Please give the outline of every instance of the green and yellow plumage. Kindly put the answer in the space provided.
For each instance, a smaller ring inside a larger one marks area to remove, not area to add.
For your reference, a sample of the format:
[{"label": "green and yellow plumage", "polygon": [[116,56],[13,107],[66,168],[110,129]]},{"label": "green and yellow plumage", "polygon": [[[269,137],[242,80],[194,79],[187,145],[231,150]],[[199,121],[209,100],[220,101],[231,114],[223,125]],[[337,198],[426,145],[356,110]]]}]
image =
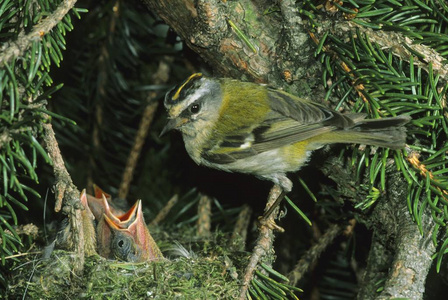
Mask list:
[{"label": "green and yellow plumage", "polygon": [[374,120],[365,120],[364,114],[341,114],[317,103],[262,85],[225,78],[217,79],[204,77],[200,74],[194,74],[166,95],[165,104],[171,118],[164,131],[175,128],[182,132],[187,152],[199,164],[231,172],[249,173],[272,181],[281,185],[284,190],[291,190],[292,184],[284,173],[298,170],[306,161],[311,151],[332,143],[359,143],[387,147],[396,149],[404,147],[406,134],[403,125],[410,120],[409,116],[404,116]]}]

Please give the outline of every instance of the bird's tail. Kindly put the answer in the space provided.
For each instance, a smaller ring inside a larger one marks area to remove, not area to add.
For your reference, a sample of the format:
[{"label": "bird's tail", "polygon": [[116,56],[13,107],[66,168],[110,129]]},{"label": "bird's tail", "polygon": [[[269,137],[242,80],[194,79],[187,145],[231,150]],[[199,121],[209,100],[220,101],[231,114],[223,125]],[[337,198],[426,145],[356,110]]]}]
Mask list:
[{"label": "bird's tail", "polygon": [[364,116],[360,114],[344,115],[353,121],[353,125],[347,128],[334,131],[329,134],[330,140],[327,140],[328,143],[352,143],[361,144],[398,149],[404,148],[406,141],[406,128],[403,126],[412,119],[408,116],[402,116],[379,119],[364,119]]}]

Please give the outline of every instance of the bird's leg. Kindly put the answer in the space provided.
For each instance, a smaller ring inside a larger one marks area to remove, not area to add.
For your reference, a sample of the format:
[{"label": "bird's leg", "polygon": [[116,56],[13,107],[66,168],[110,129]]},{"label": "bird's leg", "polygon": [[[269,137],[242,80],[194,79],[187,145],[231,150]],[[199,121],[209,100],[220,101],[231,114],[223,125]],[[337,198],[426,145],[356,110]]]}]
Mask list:
[{"label": "bird's leg", "polygon": [[274,203],[267,209],[261,218],[265,220],[267,220],[270,216],[274,210],[281,202],[286,194],[286,193],[283,189],[279,195],[278,195],[277,199],[275,199]]},{"label": "bird's leg", "polygon": [[[283,189],[280,193],[276,199],[272,199],[271,201],[267,201],[269,205],[269,202],[273,202],[270,206],[266,206],[266,210],[264,214],[258,218],[258,223],[259,221],[260,226],[266,226],[270,228],[271,230],[275,230],[279,232],[284,232],[284,229],[280,226],[278,226],[275,222],[275,218],[271,217],[275,209],[278,208],[286,193]],[[278,216],[278,213],[274,214]]]},{"label": "bird's leg", "polygon": [[[280,232],[284,232],[284,229],[279,226],[275,224],[274,218],[269,218],[272,214],[279,205],[283,199],[286,194],[292,190],[292,183],[287,176],[283,173],[273,173],[275,174],[265,175],[261,176],[261,178],[266,179],[271,181],[275,184],[270,194],[263,216],[258,218],[258,220],[261,226],[267,226]],[[278,189],[279,191],[277,194],[272,192],[274,189]],[[273,194],[277,195],[276,198],[273,198]]]}]

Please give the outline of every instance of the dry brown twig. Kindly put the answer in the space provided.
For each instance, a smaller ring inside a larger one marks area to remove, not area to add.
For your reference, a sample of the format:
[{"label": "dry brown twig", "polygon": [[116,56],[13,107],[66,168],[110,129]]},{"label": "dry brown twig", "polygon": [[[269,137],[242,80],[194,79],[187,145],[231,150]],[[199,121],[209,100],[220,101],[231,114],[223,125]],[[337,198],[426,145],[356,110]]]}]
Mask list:
[{"label": "dry brown twig", "polygon": [[245,242],[247,238],[248,229],[250,224],[250,218],[252,213],[252,209],[248,205],[244,205],[243,208],[239,214],[236,222],[234,228],[230,241],[230,243],[235,250],[240,250],[240,251],[244,250],[245,246]]},{"label": "dry brown twig", "polygon": [[294,287],[297,283],[309,269],[313,265],[314,265],[320,256],[328,247],[341,232],[344,228],[338,224],[332,224],[327,230],[320,238],[318,242],[314,245],[302,256],[293,269],[288,275],[289,283]]},{"label": "dry brown twig", "polygon": [[[148,104],[144,110],[136,136],[131,150],[127,160],[125,169],[123,173],[122,178],[118,192],[118,198],[126,199],[136,166],[143,146],[159,103],[154,101],[159,94],[154,91],[149,92],[146,100]],[[167,83],[169,78],[169,73],[170,67],[168,63],[163,60],[159,64],[158,70],[152,75],[152,80],[153,84],[158,85]]]},{"label": "dry brown twig", "polygon": [[170,198],[170,199],[162,209],[163,210],[160,210],[156,217],[152,220],[148,226],[154,226],[158,225],[161,221],[165,219],[168,214],[171,210],[174,205],[178,202],[178,196],[176,193],[175,195]]},{"label": "dry brown twig", "polygon": [[206,238],[210,237],[211,231],[211,200],[208,196],[204,195],[203,194],[200,198],[198,206],[198,210],[197,231],[197,235],[200,237]]}]

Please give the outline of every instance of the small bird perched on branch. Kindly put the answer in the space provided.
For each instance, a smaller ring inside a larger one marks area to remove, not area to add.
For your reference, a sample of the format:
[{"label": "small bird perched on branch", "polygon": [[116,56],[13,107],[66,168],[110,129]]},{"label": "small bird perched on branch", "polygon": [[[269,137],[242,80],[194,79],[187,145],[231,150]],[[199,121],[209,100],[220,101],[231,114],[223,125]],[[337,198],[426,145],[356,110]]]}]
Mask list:
[{"label": "small bird perched on branch", "polygon": [[164,103],[170,119],[163,129],[161,135],[172,129],[177,129],[181,131],[187,152],[197,164],[230,172],[238,172],[252,174],[260,178],[270,180],[281,187],[285,193],[292,189],[292,183],[285,174],[299,170],[307,161],[312,151],[332,143],[356,143],[398,149],[405,147],[406,132],[403,125],[410,121],[410,116],[402,116],[369,120],[365,119],[365,114],[355,113],[341,114],[321,104],[301,98],[283,91],[263,85],[226,78],[208,78],[197,72],[166,94]]}]

